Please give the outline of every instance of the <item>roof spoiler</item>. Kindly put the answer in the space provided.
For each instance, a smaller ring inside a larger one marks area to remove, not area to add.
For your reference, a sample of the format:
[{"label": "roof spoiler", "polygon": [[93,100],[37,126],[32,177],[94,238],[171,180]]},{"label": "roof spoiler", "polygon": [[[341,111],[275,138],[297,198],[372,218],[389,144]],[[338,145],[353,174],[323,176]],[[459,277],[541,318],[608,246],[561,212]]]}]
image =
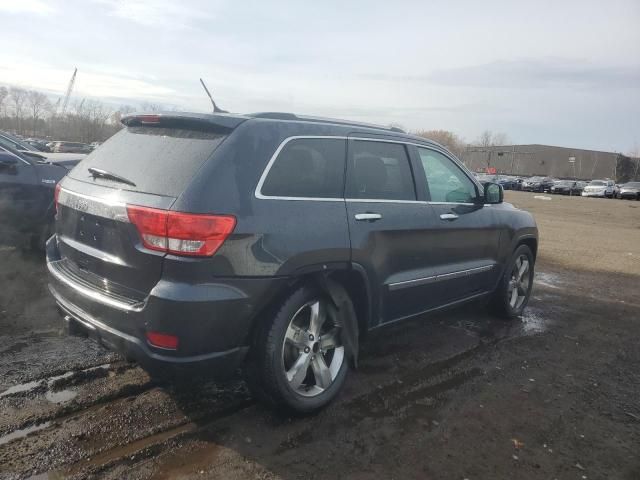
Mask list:
[{"label": "roof spoiler", "polygon": [[203,114],[172,112],[160,112],[158,113],[136,113],[124,116],[121,120],[122,124],[128,127],[143,126],[194,129],[196,130],[231,131],[247,119],[239,115],[217,114]]}]

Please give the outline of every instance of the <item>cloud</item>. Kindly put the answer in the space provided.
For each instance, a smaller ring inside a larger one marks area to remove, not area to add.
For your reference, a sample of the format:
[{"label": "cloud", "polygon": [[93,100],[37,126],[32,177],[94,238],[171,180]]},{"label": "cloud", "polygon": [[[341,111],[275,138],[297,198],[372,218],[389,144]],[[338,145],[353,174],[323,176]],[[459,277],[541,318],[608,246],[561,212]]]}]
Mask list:
[{"label": "cloud", "polygon": [[589,62],[570,59],[547,58],[533,59],[502,60],[479,65],[437,70],[428,75],[423,76],[422,79],[433,84],[445,86],[503,88],[545,88],[549,87],[572,88],[601,88],[605,89],[624,88],[640,88],[640,66],[595,66]]},{"label": "cloud", "polygon": [[[126,98],[139,100],[156,101],[161,99],[164,103],[175,93],[174,89],[140,78],[119,74],[112,74],[84,69],[78,69],[73,95],[74,98],[82,97],[99,98],[105,100]],[[54,66],[43,64],[29,63],[15,59],[11,63],[11,68],[0,66],[0,77],[3,83],[16,85],[43,90],[55,94],[62,95],[66,90],[72,71]]]},{"label": "cloud", "polygon": [[130,21],[146,27],[158,27],[172,29],[177,29],[192,28],[194,23],[200,21],[213,19],[213,15],[208,11],[202,10],[198,8],[187,6],[182,2],[170,0],[94,0],[95,3],[101,4],[107,7],[110,16],[116,17]]},{"label": "cloud", "polygon": [[4,12],[16,14],[21,13],[25,13],[43,15],[54,12],[54,10],[51,6],[40,0],[0,0],[0,12]]}]

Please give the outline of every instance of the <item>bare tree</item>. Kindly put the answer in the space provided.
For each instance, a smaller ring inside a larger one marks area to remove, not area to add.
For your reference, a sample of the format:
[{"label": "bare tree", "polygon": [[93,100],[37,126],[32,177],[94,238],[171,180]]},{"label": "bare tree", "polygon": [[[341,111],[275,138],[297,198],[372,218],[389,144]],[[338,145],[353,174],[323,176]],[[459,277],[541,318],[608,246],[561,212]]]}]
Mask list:
[{"label": "bare tree", "polygon": [[162,104],[154,103],[145,101],[140,103],[140,109],[138,110],[145,112],[159,112],[167,109]]},{"label": "bare tree", "polygon": [[9,93],[6,87],[2,86],[0,86],[0,117],[4,116],[3,112],[4,112],[5,105],[5,101],[8,96]]},{"label": "bare tree", "polygon": [[464,141],[457,135],[451,131],[441,130],[430,130],[426,131],[419,131],[414,134],[434,141],[444,146],[457,156],[460,156],[464,150],[465,146]]},{"label": "bare tree", "polygon": [[500,132],[494,133],[489,130],[484,130],[478,138],[474,143],[475,146],[486,147],[501,145],[505,145],[509,142],[508,137],[505,133]]},{"label": "bare tree", "polygon": [[27,90],[17,87],[10,87],[9,92],[9,96],[10,102],[13,108],[14,115],[15,121],[15,126],[18,131],[22,133],[23,129],[22,127],[22,123],[24,116],[24,107],[27,95]]},{"label": "bare tree", "polygon": [[30,110],[32,121],[32,130],[34,137],[37,133],[37,126],[38,120],[42,117],[44,113],[50,110],[51,103],[46,95],[39,91],[29,90],[26,95],[26,102]]}]

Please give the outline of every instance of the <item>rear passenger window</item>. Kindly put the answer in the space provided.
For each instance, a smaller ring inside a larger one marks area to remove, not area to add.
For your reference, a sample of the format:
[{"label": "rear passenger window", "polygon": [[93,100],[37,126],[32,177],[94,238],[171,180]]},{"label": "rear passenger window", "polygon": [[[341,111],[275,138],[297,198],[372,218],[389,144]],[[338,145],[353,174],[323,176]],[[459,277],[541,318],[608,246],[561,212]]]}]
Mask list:
[{"label": "rear passenger window", "polygon": [[346,140],[316,138],[318,139],[296,139],[288,142],[279,154],[268,173],[267,177],[262,186],[260,193],[266,196],[315,198],[343,198]]},{"label": "rear passenger window", "polygon": [[347,197],[351,198],[401,200],[416,200],[416,195],[409,160],[405,146],[401,144],[372,141],[358,141],[353,141],[350,158],[348,189]]}]

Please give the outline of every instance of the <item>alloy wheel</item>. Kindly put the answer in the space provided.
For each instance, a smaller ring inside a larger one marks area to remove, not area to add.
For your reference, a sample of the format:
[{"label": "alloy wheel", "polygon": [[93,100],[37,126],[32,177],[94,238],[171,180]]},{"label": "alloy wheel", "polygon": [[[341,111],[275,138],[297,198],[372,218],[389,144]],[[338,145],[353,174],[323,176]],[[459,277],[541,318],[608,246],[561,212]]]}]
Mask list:
[{"label": "alloy wheel", "polygon": [[528,256],[522,253],[517,259],[512,270],[510,279],[508,285],[508,294],[509,304],[512,309],[517,310],[522,306],[526,299],[529,291],[530,279],[530,264]]},{"label": "alloy wheel", "polygon": [[325,300],[315,300],[304,305],[293,315],[286,332],[282,347],[282,366],[287,380],[291,389],[301,396],[312,397],[319,395],[332,385],[342,366],[345,359],[345,350],[340,338],[340,326],[337,321],[336,309]]}]

